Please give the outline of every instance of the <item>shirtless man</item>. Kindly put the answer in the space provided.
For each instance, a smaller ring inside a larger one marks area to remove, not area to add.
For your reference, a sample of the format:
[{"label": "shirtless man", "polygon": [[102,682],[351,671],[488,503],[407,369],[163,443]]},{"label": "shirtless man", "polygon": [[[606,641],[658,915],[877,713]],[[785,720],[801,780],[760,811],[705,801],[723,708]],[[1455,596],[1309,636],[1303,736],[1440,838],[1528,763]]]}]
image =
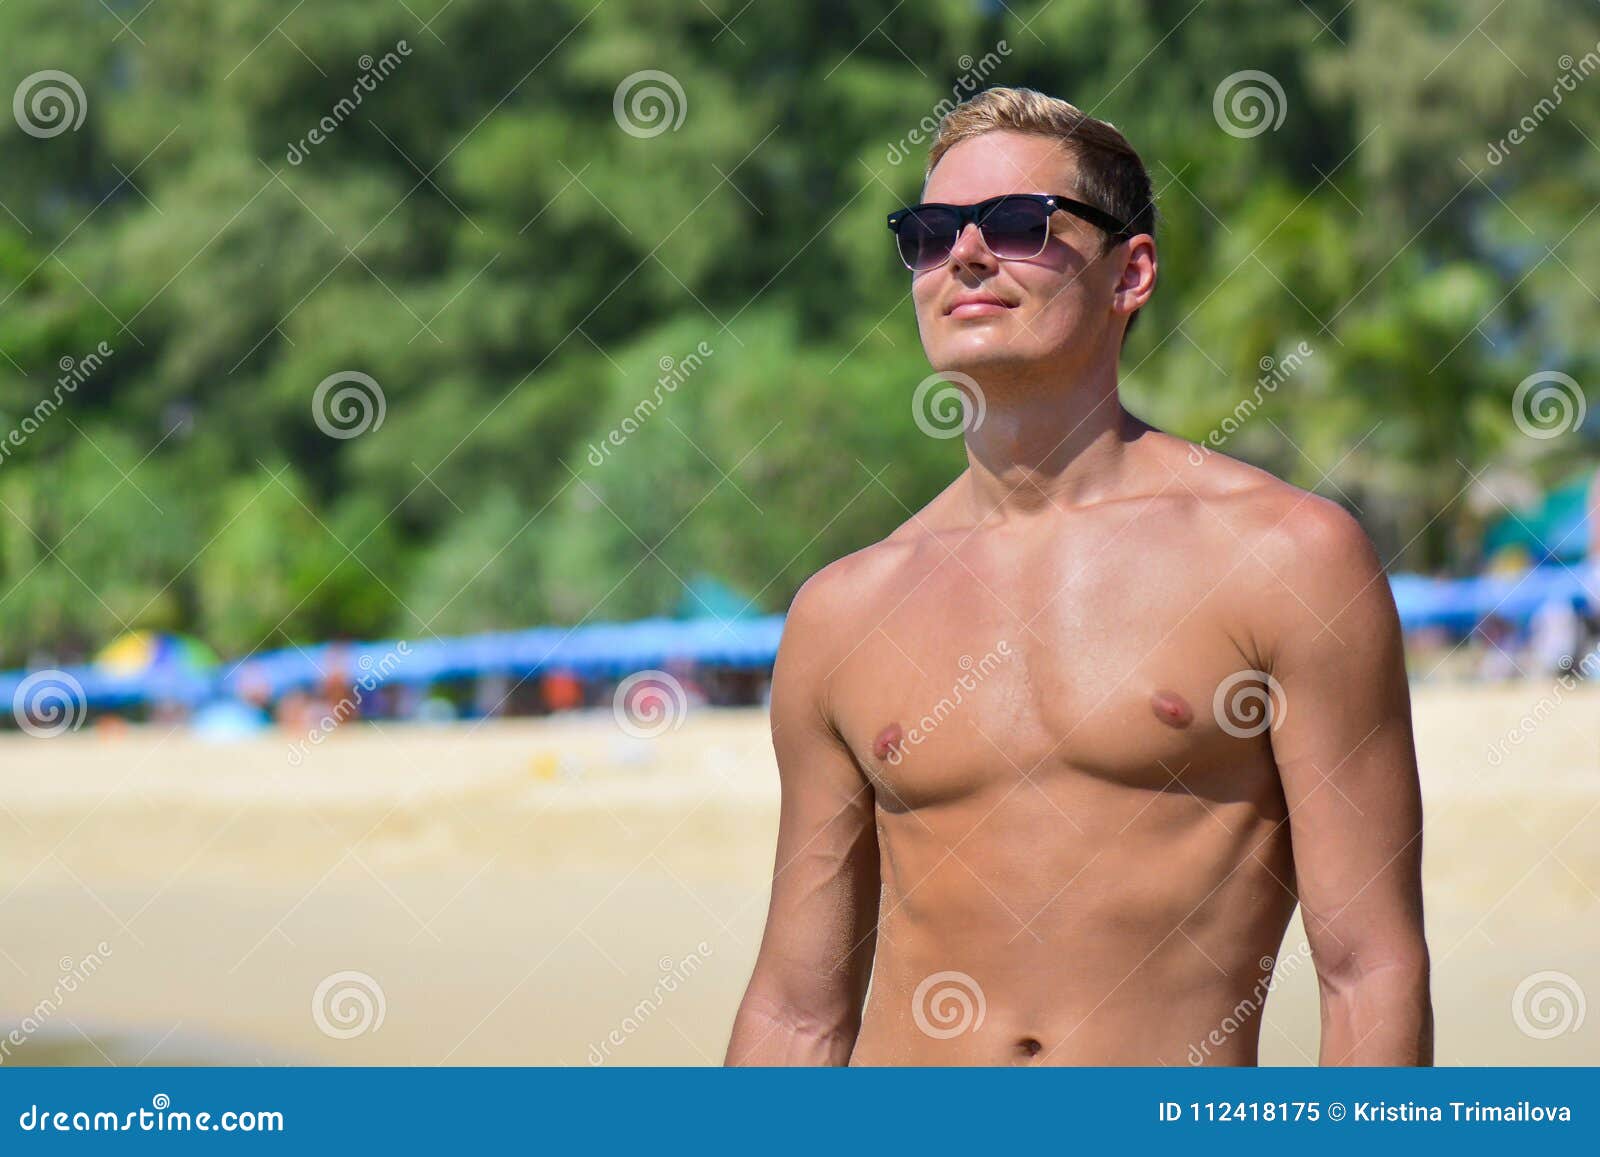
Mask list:
[{"label": "shirtless man", "polygon": [[1298,900],[1321,992],[1321,1064],[1431,1065],[1433,1028],[1420,880],[1421,805],[1398,620],[1380,562],[1362,528],[1340,507],[1249,466],[1149,427],[1119,404],[1117,359],[1129,319],[1153,294],[1157,271],[1149,177],[1118,131],[1040,93],[999,89],[980,94],[947,116],[932,150],[923,201],[968,206],[1005,194],[1057,195],[1101,208],[1046,206],[1032,235],[1028,205],[1004,204],[984,224],[927,214],[897,235],[928,360],[967,397],[966,471],[887,538],[823,568],[795,596],[773,675],[772,727],[783,798],[766,934],[732,1031],[727,1064],[1253,1064],[1273,965]]}]

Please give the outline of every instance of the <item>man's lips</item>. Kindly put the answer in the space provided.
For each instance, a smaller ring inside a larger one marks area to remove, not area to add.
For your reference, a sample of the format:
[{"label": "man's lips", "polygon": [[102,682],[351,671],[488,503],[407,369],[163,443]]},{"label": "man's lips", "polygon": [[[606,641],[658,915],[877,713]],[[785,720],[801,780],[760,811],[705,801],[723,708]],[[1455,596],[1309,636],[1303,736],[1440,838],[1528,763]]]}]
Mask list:
[{"label": "man's lips", "polygon": [[962,318],[1000,314],[1014,306],[991,294],[964,294],[954,299],[946,311],[947,316]]}]

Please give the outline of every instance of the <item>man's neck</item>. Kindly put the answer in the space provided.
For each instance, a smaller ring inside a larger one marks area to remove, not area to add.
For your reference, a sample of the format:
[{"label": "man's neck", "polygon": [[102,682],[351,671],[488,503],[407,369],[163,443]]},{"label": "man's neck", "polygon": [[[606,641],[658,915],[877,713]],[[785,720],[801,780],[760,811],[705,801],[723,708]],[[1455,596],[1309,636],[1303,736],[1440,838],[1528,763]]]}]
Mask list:
[{"label": "man's neck", "polygon": [[1111,498],[1125,490],[1128,442],[1149,427],[1121,407],[1114,369],[1108,374],[1072,383],[1054,382],[1017,383],[984,388],[985,412],[981,422],[964,436],[968,458],[967,497],[974,522],[1003,521],[1054,509],[1065,510]]}]

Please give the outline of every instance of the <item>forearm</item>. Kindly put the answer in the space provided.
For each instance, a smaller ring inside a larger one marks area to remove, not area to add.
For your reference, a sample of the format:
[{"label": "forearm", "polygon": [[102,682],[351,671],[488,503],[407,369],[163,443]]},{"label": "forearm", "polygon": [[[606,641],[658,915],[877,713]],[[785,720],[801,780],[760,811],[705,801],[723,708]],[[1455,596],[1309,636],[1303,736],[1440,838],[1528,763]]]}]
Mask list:
[{"label": "forearm", "polygon": [[1326,1066],[1431,1066],[1433,1062],[1433,1025],[1428,962],[1381,966],[1359,974],[1343,984],[1324,985],[1322,997],[1322,1031],[1319,1064]]},{"label": "forearm", "polygon": [[820,1017],[783,1004],[747,995],[736,1015],[724,1064],[730,1066],[842,1066],[848,1064],[859,1027],[859,1020],[841,1017]]}]

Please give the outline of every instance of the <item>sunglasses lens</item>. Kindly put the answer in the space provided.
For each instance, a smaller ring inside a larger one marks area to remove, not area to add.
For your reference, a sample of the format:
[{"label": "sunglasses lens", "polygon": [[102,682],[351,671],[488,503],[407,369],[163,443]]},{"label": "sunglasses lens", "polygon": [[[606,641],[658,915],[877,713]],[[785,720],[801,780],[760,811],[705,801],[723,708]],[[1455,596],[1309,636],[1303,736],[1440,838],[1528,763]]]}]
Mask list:
[{"label": "sunglasses lens", "polygon": [[913,270],[931,269],[947,260],[960,228],[958,216],[946,210],[928,209],[909,212],[900,220],[897,231],[897,241],[902,261]]},{"label": "sunglasses lens", "polygon": [[1052,211],[1048,206],[1032,200],[1017,198],[998,201],[979,221],[985,243],[996,257],[1004,259],[1024,259],[1036,256],[1043,251],[1048,235],[1048,222]]}]

